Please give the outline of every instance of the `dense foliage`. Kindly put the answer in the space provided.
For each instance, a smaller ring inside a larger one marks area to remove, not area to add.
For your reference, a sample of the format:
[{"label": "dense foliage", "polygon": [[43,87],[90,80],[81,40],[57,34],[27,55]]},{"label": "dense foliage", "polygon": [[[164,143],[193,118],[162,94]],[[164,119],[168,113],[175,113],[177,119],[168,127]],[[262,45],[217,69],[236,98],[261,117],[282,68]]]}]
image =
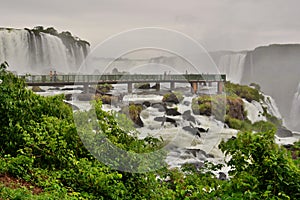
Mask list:
[{"label": "dense foliage", "polygon": [[230,173],[233,177],[228,185],[226,185],[226,190],[231,190],[236,192],[233,196],[242,198],[253,199],[259,198],[268,199],[300,199],[300,170],[293,162],[288,152],[283,147],[279,147],[275,143],[274,138],[274,131],[267,131],[262,133],[253,134],[249,132],[243,133],[239,133],[238,138],[230,140],[227,142],[222,142],[220,145],[221,150],[232,156],[228,163],[232,168]]},{"label": "dense foliage", "polygon": [[258,89],[252,88],[248,86],[244,85],[235,84],[230,82],[226,82],[225,85],[226,94],[230,96],[238,96],[238,97],[246,99],[247,101],[251,103],[252,100],[254,100],[258,102],[261,100],[259,99],[263,99],[263,96],[260,94]]},{"label": "dense foliage", "polygon": [[[117,167],[133,167],[131,166],[120,166],[117,160],[114,166],[107,166],[95,159],[82,144],[106,137],[114,145],[129,152],[138,153],[150,152],[160,148],[162,141],[149,137],[144,140],[137,139],[132,123],[122,114],[105,112],[101,108],[101,102],[94,102],[93,110],[73,113],[70,107],[63,102],[63,96],[44,97],[37,95],[25,87],[25,83],[6,70],[8,66],[5,62],[0,68],[0,116],[0,199],[187,199],[299,199],[300,175],[298,161],[293,162],[288,152],[274,143],[274,132],[270,131],[255,134],[249,133],[240,133],[237,138],[221,143],[220,149],[231,156],[228,163],[232,170],[230,180],[220,180],[210,171],[221,168],[208,163],[202,168],[198,169],[193,165],[186,165],[181,170],[162,168],[153,172],[141,173],[132,173],[116,170]],[[8,176],[20,180],[30,186],[26,187],[16,184],[6,184],[2,178]],[[165,161],[163,152],[152,160],[154,165]],[[89,148],[93,154],[97,154],[100,147],[96,145]],[[33,189],[39,189],[40,193],[33,193]],[[91,116],[96,115],[97,121]],[[139,159],[139,157],[134,157],[130,159]]]}]

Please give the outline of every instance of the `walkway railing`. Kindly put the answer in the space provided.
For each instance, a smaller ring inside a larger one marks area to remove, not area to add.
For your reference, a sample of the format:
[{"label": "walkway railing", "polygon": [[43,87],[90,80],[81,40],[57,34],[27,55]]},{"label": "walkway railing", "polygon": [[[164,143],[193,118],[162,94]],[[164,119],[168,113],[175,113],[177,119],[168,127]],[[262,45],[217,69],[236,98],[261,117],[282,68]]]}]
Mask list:
[{"label": "walkway railing", "polygon": [[68,83],[74,83],[78,82],[83,83],[106,82],[133,82],[137,81],[152,82],[173,82],[171,81],[180,82],[226,82],[226,74],[187,74],[179,75],[181,74],[168,75],[146,74],[108,74],[106,75],[56,75],[58,76],[42,75],[20,76],[18,77],[24,78],[27,83],[47,83],[51,82]]}]

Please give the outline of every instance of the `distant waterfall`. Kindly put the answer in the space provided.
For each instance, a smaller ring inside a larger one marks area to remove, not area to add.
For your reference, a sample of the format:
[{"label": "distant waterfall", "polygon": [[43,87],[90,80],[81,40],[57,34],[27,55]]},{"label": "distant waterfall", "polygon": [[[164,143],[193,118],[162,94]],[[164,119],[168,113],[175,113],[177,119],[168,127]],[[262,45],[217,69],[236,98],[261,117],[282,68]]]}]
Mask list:
[{"label": "distant waterfall", "polygon": [[297,92],[295,93],[290,114],[290,120],[289,122],[292,129],[299,130],[300,126],[300,82],[297,89]]},{"label": "distant waterfall", "polygon": [[220,58],[219,63],[219,69],[221,73],[225,73],[227,75],[227,79],[234,83],[240,83],[241,81],[244,69],[246,54],[240,53],[235,53],[237,54],[232,54],[224,55]]},{"label": "distant waterfall", "polygon": [[39,33],[28,30],[12,29],[0,29],[0,62],[6,61],[9,63],[11,71],[16,71],[20,74],[29,73],[34,74],[49,73],[49,70],[55,70],[61,73],[69,73],[76,72],[84,58],[85,58],[89,50],[89,44],[79,44],[76,40],[72,41],[66,41],[56,36],[44,33]]}]

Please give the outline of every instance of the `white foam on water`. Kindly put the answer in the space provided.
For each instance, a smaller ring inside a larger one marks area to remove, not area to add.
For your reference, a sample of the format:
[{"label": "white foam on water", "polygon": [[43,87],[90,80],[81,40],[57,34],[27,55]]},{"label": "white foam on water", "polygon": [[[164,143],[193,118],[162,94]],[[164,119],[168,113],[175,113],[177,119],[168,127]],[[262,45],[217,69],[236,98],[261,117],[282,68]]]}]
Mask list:
[{"label": "white foam on water", "polygon": [[264,111],[260,103],[254,100],[250,103],[246,100],[243,99],[244,105],[247,112],[247,118],[253,123],[260,121],[267,121],[265,116],[263,116]]}]

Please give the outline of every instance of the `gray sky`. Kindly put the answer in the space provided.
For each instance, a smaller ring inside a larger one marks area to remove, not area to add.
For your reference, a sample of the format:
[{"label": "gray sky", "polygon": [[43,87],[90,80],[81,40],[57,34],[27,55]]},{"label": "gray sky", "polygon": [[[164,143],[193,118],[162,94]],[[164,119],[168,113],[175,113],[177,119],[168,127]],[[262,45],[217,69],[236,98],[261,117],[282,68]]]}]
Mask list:
[{"label": "gray sky", "polygon": [[188,0],[184,1],[174,0],[84,0],[79,1],[61,0],[53,0],[49,1],[37,0],[0,0],[1,5],[0,10],[0,27],[31,28],[38,25],[42,25],[45,27],[52,26],[61,31],[67,30],[79,37],[88,41],[94,46],[101,42],[107,38],[122,31],[134,28],[154,26],[176,30],[188,35],[195,39],[209,51],[220,50],[239,50],[252,49],[261,45],[267,45],[273,43],[300,43],[300,1],[296,0]]}]

